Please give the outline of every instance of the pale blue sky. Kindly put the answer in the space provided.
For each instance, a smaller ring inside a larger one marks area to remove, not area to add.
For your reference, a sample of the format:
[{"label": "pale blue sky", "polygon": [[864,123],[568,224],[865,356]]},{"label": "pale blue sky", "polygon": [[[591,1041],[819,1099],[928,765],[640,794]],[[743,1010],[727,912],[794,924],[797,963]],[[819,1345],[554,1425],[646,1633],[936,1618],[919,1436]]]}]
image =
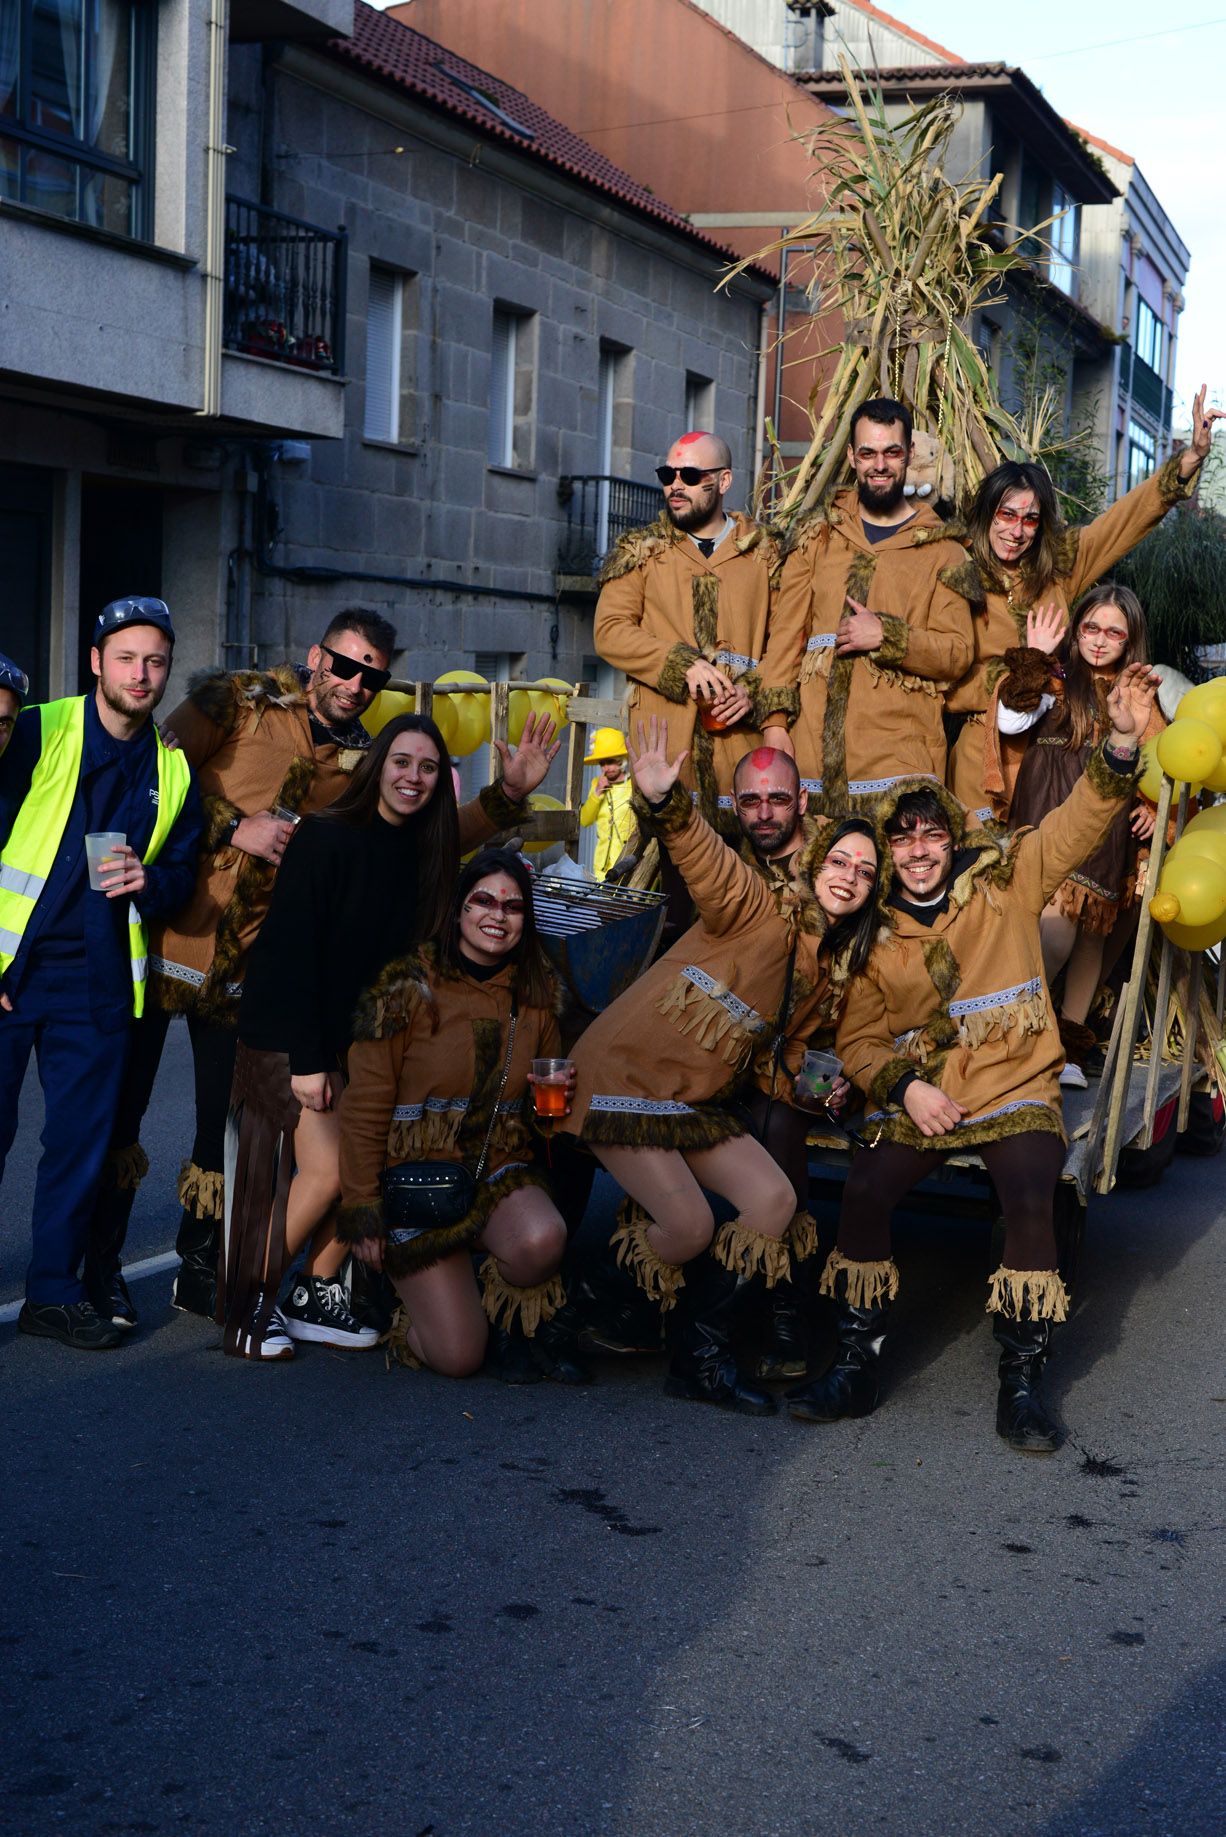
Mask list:
[{"label": "pale blue sky", "polygon": [[1209,383],[1212,398],[1226,406],[1226,357],[1218,331],[1226,288],[1221,135],[1224,106],[1216,86],[1226,68],[1226,0],[1067,0],[1032,0],[1013,9],[995,7],[990,0],[876,0],[884,9],[969,61],[1000,62],[1021,66],[1063,115],[1133,155],[1192,255],[1179,331],[1176,418],[1201,381]]}]

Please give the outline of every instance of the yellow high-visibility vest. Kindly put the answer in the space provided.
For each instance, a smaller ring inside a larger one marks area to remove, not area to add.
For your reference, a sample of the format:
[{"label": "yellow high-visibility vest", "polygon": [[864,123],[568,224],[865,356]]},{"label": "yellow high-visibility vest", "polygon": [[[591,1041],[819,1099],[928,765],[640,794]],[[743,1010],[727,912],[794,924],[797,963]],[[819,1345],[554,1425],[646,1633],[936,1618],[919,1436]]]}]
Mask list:
[{"label": "yellow high-visibility vest", "polygon": [[[50,875],[75,799],[84,747],[85,697],[72,697],[40,705],[41,751],[30,786],[0,857],[0,976],[13,962],[33,911]],[[190,784],[190,766],[183,752],[166,749],[155,729],[158,773],[158,806],[152,837],[142,859],[146,867],[156,859],[183,807]],[[134,904],[129,904],[128,926],[134,1013],[138,1018],[143,1012],[147,979],[147,934]]]}]

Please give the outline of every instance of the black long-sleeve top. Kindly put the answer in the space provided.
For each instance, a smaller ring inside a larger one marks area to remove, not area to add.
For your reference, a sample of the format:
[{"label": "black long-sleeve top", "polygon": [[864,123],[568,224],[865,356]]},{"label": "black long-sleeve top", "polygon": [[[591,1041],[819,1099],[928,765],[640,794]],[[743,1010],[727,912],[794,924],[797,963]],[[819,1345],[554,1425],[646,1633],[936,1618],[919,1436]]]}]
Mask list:
[{"label": "black long-sleeve top", "polygon": [[397,827],[377,815],[365,827],[319,816],[304,818],[291,840],[277,874],[270,908],[249,957],[238,1022],[240,1040],[255,1050],[288,1052],[292,1076],[333,1070],[352,1038],[351,1020],[359,995],[388,963],[418,945],[418,827],[412,819]]}]

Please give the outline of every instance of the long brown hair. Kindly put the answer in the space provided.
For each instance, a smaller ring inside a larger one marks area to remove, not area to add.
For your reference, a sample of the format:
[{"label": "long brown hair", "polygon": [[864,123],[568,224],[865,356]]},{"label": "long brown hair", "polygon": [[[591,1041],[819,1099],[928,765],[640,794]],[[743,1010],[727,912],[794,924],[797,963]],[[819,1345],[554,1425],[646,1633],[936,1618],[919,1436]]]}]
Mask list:
[{"label": "long brown hair", "polygon": [[517,884],[524,902],[524,925],[520,941],[508,958],[517,965],[516,987],[520,1001],[527,1006],[551,1009],[555,1001],[556,980],[536,927],[531,873],[521,857],[506,848],[484,848],[464,864],[456,883],[447,916],[437,943],[440,966],[455,973],[463,973],[466,964],[459,947],[461,910],[473,888],[483,879],[503,872]]},{"label": "long brown hair", "polygon": [[435,789],[425,806],[405,820],[417,845],[417,930],[420,938],[439,935],[445,921],[460,860],[458,809],[446,742],[434,721],[424,715],[406,714],[394,718],[383,727],[353,773],[344,791],[319,816],[360,828],[369,827],[377,819],[382,770],[395,741],[406,733],[421,733],[433,742],[438,755],[439,769]]},{"label": "long brown hair", "polygon": [[1075,607],[1059,653],[1064,673],[1064,704],[1053,711],[1052,729],[1070,749],[1079,750],[1096,738],[1103,713],[1099,692],[1101,680],[1079,654],[1077,635],[1088,614],[1111,605],[1125,617],[1128,637],[1116,667],[1117,674],[1130,664],[1149,662],[1147,630],[1143,608],[1135,592],[1108,580],[1086,592]]},{"label": "long brown hair", "polygon": [[1040,520],[1033,540],[1017,565],[1020,584],[1032,603],[1051,586],[1057,575],[1057,545],[1063,526],[1055,491],[1046,469],[1035,462],[1007,462],[1001,464],[984,477],[967,511],[965,520],[972,553],[987,586],[998,591],[1006,591],[1007,580],[1000,562],[991,549],[989,531],[1003,498],[1009,491],[1028,490],[1035,494]]}]

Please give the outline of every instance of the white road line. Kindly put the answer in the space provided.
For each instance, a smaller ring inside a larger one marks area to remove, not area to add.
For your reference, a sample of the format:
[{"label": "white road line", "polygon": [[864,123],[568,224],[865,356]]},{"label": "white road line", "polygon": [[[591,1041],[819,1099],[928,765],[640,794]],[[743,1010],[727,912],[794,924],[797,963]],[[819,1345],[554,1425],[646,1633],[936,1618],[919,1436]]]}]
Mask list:
[{"label": "white road line", "polygon": [[[178,1252],[172,1251],[147,1258],[130,1265],[125,1265],[123,1272],[126,1281],[131,1282],[145,1276],[155,1275],[175,1266],[179,1260]],[[8,1324],[16,1321],[23,1303],[20,1299],[0,1306],[0,1324]]]}]

